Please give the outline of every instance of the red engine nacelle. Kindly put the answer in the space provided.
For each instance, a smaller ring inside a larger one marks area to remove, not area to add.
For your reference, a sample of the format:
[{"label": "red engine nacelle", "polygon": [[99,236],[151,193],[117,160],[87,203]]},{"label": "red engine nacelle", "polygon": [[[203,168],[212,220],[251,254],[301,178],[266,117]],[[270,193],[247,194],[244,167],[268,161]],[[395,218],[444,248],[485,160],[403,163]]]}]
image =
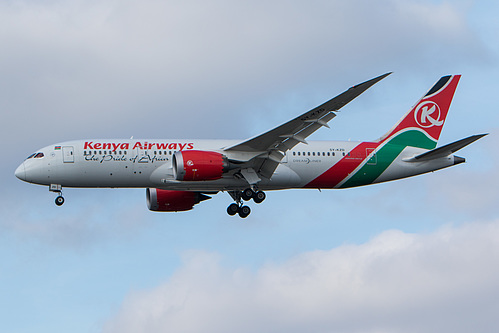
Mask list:
[{"label": "red engine nacelle", "polygon": [[204,200],[210,199],[212,198],[199,192],[181,191],[165,190],[153,188],[147,188],[146,193],[147,205],[149,210],[154,211],[168,212],[169,211],[184,211],[191,210],[193,206]]},{"label": "red engine nacelle", "polygon": [[181,181],[199,181],[214,180],[222,178],[223,172],[227,170],[228,164],[227,158],[223,155],[217,152],[189,150],[190,151],[178,151],[173,154],[173,170],[175,179]]}]

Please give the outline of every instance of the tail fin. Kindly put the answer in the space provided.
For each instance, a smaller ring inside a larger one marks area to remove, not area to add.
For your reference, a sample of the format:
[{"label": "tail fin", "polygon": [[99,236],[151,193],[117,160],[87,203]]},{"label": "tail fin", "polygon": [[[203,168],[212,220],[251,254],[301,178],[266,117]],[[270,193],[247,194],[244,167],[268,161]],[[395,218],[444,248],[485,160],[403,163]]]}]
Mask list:
[{"label": "tail fin", "polygon": [[441,78],[415,105],[389,132],[379,139],[379,142],[388,142],[400,145],[418,147],[428,149],[435,149],[448,112],[455,91],[461,75],[449,75]]}]

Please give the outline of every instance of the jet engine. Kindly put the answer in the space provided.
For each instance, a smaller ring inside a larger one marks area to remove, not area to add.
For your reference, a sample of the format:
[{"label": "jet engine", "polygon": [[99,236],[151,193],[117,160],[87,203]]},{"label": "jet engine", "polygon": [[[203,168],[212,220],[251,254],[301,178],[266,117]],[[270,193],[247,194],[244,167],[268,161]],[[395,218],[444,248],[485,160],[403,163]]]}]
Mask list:
[{"label": "jet engine", "polygon": [[219,153],[210,151],[202,151],[190,150],[188,151],[178,151],[174,153],[172,161],[173,163],[173,170],[174,178],[179,181],[201,181],[214,180],[222,178],[222,173],[228,169],[228,162],[227,157]]},{"label": "jet engine", "polygon": [[146,194],[147,206],[149,210],[154,211],[163,212],[184,211],[191,210],[193,206],[204,200],[210,199],[212,198],[199,192],[181,191],[165,190],[153,188],[146,188]]}]

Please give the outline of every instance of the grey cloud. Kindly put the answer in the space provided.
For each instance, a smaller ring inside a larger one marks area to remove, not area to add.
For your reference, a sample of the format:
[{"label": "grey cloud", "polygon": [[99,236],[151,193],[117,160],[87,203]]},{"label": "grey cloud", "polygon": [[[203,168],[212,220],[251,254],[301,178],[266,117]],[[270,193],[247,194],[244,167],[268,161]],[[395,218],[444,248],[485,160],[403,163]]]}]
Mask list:
[{"label": "grey cloud", "polygon": [[[152,215],[146,210],[143,191],[126,190],[126,203],[114,192],[100,196],[104,190],[66,192],[67,204],[56,212],[52,194],[21,183],[12,175],[16,166],[34,149],[57,141],[90,137],[162,137],[239,138],[255,135],[344,90],[347,86],[394,69],[396,74],[354,103],[367,106],[377,124],[387,111],[373,105],[399,105],[391,99],[403,95],[402,112],[441,74],[471,70],[460,85],[461,107],[490,106],[488,97],[495,93],[493,58],[476,26],[470,26],[469,11],[457,2],[369,0],[340,1],[184,2],[102,0],[98,1],[13,1],[0,3],[0,107],[1,111],[0,138],[5,156],[2,166],[1,237],[17,239],[23,248],[34,248],[88,252],[103,244],[119,244],[124,249],[117,254],[105,246],[97,251],[102,261],[127,260],[127,250],[138,253],[137,246],[152,249],[136,256],[155,260],[150,269],[128,279],[129,286],[150,285],[151,277],[159,275],[157,265],[176,266],[171,254],[187,248],[221,249],[221,256],[197,252],[190,253],[174,275],[156,288],[131,291],[117,314],[103,327],[104,332],[171,331],[223,331],[432,332],[486,332],[497,325],[497,223],[475,224],[459,228],[447,228],[430,235],[412,235],[392,230],[366,244],[305,253],[280,264],[272,262],[255,270],[221,264],[226,256],[245,265],[315,247],[328,249],[346,239],[361,240],[388,226],[409,230],[431,230],[445,221],[457,219],[461,212],[481,218],[494,217],[497,178],[491,169],[477,179],[468,166],[487,159],[473,159],[469,153],[483,144],[477,143],[467,149],[468,165],[415,179],[345,192],[325,191],[317,197],[310,192],[270,193],[267,204],[258,208],[244,225],[230,223],[224,212],[229,197],[201,204],[194,212],[172,215]],[[86,323],[99,320],[117,303],[109,299],[129,287],[117,287],[112,271],[108,289],[97,295],[91,312],[57,308],[51,300],[39,300],[69,318],[78,315]],[[365,134],[375,126],[361,116],[338,117],[326,138],[348,139],[354,130],[360,139],[375,138],[394,123]],[[67,291],[67,304],[76,302],[72,295],[83,288],[78,282]],[[475,127],[497,119],[486,116],[474,118]],[[91,277],[100,278],[93,264],[82,267]],[[7,247],[4,255],[17,260],[16,248]],[[36,275],[32,277],[33,288],[45,288]],[[417,220],[422,206],[429,217]],[[146,235],[145,242],[126,242]],[[447,125],[447,131],[464,129]]]},{"label": "grey cloud", "polygon": [[130,133],[136,136],[208,136],[211,132],[203,125],[207,122],[219,123],[226,137],[253,136],[244,124],[268,112],[260,102],[293,91],[306,91],[309,87],[330,92],[334,84],[341,90],[346,84],[404,66],[418,71],[447,63],[450,53],[454,62],[462,62],[482,54],[485,48],[467,26],[464,14],[459,7],[448,4],[434,4],[385,0],[375,4],[370,1],[294,3],[280,1],[241,3],[222,1],[179,4],[151,0],[139,3],[130,1],[25,3],[21,6],[4,3],[0,12],[2,31],[0,38],[5,49],[0,66],[5,74],[1,98],[8,122],[14,123],[19,115],[28,116],[30,121],[25,122],[24,131],[34,130],[36,126],[49,126],[55,122],[59,124],[60,136],[122,136]]},{"label": "grey cloud", "polygon": [[496,240],[499,235],[499,223],[495,221],[490,223],[477,223],[456,227],[446,226],[434,233],[426,235],[405,234],[399,231],[386,231],[363,245],[346,245],[327,251],[315,251],[301,254],[281,264],[268,263],[253,273],[243,268],[231,268],[221,265],[219,256],[202,252],[189,252],[182,266],[167,282],[153,289],[133,292],[126,298],[120,312],[106,324],[104,332],[135,332],[140,331],[157,332],[172,331],[195,332],[272,332],[285,330],[291,332],[440,332],[444,331],[463,332],[488,332],[497,325],[495,311],[499,309],[497,298],[499,271],[496,264],[499,254],[499,247]]}]

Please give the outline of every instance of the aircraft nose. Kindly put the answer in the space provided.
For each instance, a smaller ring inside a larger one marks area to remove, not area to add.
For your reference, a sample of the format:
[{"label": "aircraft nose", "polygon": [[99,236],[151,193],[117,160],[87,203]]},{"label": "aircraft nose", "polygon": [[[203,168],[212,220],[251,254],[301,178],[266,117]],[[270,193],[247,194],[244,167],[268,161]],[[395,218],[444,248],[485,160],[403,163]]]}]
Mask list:
[{"label": "aircraft nose", "polygon": [[24,161],[15,171],[15,175],[17,178],[21,180],[26,181],[26,175]]}]

